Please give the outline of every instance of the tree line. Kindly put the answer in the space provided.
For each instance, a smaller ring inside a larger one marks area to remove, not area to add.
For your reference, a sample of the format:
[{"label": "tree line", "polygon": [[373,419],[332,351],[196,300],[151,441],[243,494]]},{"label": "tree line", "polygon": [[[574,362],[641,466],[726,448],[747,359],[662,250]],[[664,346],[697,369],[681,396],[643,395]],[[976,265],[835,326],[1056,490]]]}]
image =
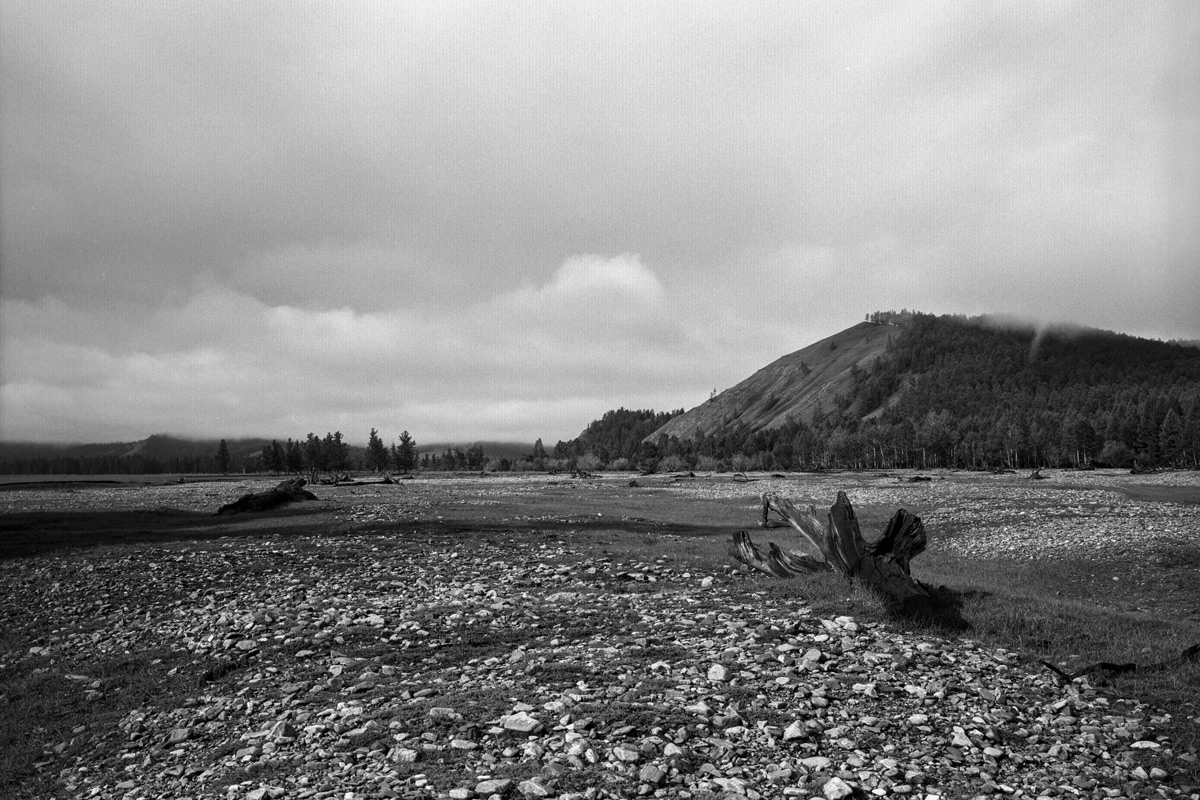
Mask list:
[{"label": "tree line", "polygon": [[306,474],[313,478],[322,473],[345,473],[359,468],[375,472],[391,472],[408,473],[417,467],[417,443],[406,429],[397,441],[388,446],[383,442],[376,428],[371,428],[365,450],[360,454],[354,454],[340,431],[328,433],[322,438],[311,432],[302,441],[289,438],[285,444],[275,440],[263,446],[253,471],[269,471],[275,474]]}]

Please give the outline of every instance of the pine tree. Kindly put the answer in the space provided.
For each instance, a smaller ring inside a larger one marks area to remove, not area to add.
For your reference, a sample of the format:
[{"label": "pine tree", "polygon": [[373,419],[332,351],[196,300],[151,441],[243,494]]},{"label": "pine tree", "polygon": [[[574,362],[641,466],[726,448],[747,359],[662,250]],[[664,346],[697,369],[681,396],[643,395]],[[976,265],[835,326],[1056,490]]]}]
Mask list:
[{"label": "pine tree", "polygon": [[367,462],[372,471],[383,471],[387,469],[389,458],[389,454],[386,447],[374,427],[370,431],[367,449]]},{"label": "pine tree", "polygon": [[304,468],[304,458],[302,446],[298,441],[294,441],[289,437],[285,450],[286,468],[289,473],[300,474]]},{"label": "pine tree", "polygon": [[406,430],[401,433],[398,446],[394,448],[393,457],[397,470],[402,473],[406,473],[415,468],[417,463],[416,443]]},{"label": "pine tree", "polygon": [[230,453],[225,439],[221,439],[218,448],[217,457],[218,469],[223,474],[228,474],[230,471]]}]

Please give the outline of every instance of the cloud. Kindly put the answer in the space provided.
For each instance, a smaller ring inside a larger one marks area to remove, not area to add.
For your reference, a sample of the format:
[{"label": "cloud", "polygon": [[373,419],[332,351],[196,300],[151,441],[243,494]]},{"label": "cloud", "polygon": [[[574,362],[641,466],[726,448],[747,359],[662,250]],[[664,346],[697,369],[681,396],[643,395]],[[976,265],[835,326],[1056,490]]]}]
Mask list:
[{"label": "cloud", "polygon": [[570,438],[610,406],[647,404],[665,406],[676,396],[703,393],[704,351],[690,346],[698,335],[652,271],[637,256],[567,258],[545,284],[526,286],[470,304],[370,312],[343,308],[318,311],[289,305],[274,306],[214,284],[181,305],[159,308],[145,326],[102,332],[96,313],[57,301],[4,300],[4,437],[43,439],[133,439],[158,430],[194,435],[298,435],[338,428],[357,440],[371,427],[407,429],[425,439],[519,437]]},{"label": "cloud", "polygon": [[[1200,242],[1200,6],[1069,2],[987,7],[949,3],[638,4],[598,7],[536,2],[513,6],[369,2],[343,7],[216,2],[186,9],[120,0],[71,5],[4,1],[0,34],[0,297],[5,303],[4,430],[45,429],[77,415],[53,403],[70,376],[115,375],[90,398],[111,431],[155,373],[207,375],[273,431],[289,421],[300,398],[349,421],[418,407],[453,409],[465,428],[499,430],[508,414],[529,413],[522,430],[541,433],[545,403],[599,403],[567,426],[563,412],[545,425],[571,433],[611,405],[686,405],[697,382],[725,386],[769,361],[885,308],[964,313],[1008,311],[1162,337],[1199,338]],[[195,386],[179,378],[182,396],[154,400],[163,429],[233,419],[220,403],[193,412]]]}]

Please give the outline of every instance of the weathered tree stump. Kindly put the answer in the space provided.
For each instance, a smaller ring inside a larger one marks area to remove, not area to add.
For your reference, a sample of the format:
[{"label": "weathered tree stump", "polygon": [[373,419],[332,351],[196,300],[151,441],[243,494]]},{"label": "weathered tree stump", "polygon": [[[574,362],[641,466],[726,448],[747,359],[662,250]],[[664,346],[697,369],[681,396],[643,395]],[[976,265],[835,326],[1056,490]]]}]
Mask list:
[{"label": "weathered tree stump", "polygon": [[308,490],[302,488],[307,482],[302,476],[281,482],[275,487],[265,492],[248,494],[231,503],[224,505],[217,511],[218,515],[232,514],[246,512],[257,512],[269,510],[292,502],[319,499]]},{"label": "weathered tree stump", "polygon": [[[761,528],[787,524],[802,536],[801,549],[786,552],[773,542],[768,544],[768,552],[764,554],[743,530],[734,534],[731,556],[752,568],[776,577],[788,578],[807,573],[834,571],[865,586],[882,599],[894,613],[907,618],[931,620],[960,627],[965,625],[952,602],[942,593],[912,578],[908,563],[926,548],[926,534],[920,518],[903,509],[896,511],[878,540],[868,545],[863,539],[853,507],[845,492],[840,491],[824,525],[816,516],[814,508],[801,509],[785,498],[772,494],[762,494]],[[771,517],[772,511],[783,519],[782,524]]]}]

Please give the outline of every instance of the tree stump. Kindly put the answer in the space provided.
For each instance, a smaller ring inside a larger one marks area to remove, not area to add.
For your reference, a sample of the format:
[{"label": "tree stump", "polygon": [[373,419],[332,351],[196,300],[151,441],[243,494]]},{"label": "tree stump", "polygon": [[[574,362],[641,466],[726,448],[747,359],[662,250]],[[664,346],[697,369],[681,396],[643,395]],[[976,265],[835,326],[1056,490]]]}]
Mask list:
[{"label": "tree stump", "polygon": [[[868,545],[863,538],[855,512],[846,493],[840,490],[824,524],[818,519],[814,508],[802,509],[777,494],[763,494],[760,527],[790,526],[801,535],[801,549],[785,551],[771,541],[766,554],[753,543],[745,530],[734,534],[731,556],[752,568],[776,577],[789,578],[806,573],[833,571],[865,586],[883,600],[892,612],[907,618],[936,621],[956,627],[965,626],[953,602],[946,595],[912,578],[909,567],[910,561],[926,549],[926,534],[920,518],[903,509],[898,510],[888,523],[879,539]],[[782,523],[772,518],[772,512],[782,518]]]},{"label": "tree stump", "polygon": [[312,492],[302,488],[307,482],[304,478],[298,477],[280,482],[276,487],[264,492],[247,494],[232,503],[224,505],[217,511],[218,515],[234,514],[244,512],[257,512],[269,510],[292,502],[318,499]]}]

